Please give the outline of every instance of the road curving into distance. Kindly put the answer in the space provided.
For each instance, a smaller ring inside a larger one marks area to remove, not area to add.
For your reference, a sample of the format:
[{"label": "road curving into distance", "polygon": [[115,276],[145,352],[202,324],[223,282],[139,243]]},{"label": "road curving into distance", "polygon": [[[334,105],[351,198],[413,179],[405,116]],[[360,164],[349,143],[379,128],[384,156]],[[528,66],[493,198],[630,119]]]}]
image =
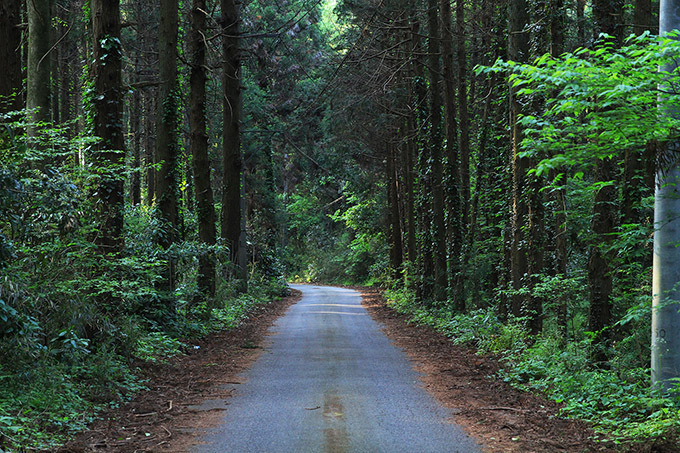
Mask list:
[{"label": "road curving into distance", "polygon": [[362,306],[359,293],[349,289],[303,285],[291,285],[303,292],[303,298],[274,324],[270,343],[251,369],[244,373],[242,385],[234,385],[234,396],[230,399],[221,425],[209,431],[192,451],[196,453],[221,452],[323,452],[327,453],[372,452],[454,452],[469,453],[481,451],[480,447],[457,426],[450,422],[451,412],[441,406],[421,387],[417,374],[403,352],[392,345]]}]

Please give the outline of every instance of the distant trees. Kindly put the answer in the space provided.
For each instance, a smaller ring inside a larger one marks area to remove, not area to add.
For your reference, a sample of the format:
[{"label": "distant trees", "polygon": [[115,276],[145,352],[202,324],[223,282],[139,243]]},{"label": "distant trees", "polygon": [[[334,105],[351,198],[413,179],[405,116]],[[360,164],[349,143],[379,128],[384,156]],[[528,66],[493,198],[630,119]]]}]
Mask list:
[{"label": "distant trees", "polygon": [[[629,34],[651,28],[656,7],[653,2],[582,2],[510,0],[501,4],[423,0],[408,2],[382,2],[379,15],[368,1],[345,6],[356,17],[354,34],[348,33],[344,63],[348,68],[337,83],[344,89],[333,97],[332,111],[342,119],[346,108],[352,112],[344,126],[332,129],[336,142],[350,141],[382,161],[382,143],[396,144],[387,159],[384,230],[391,251],[402,239],[406,250],[400,283],[414,291],[425,306],[445,307],[453,313],[491,305],[501,317],[522,318],[531,334],[556,332],[580,338],[588,331],[594,358],[605,368],[616,354],[613,344],[626,334],[617,323],[649,286],[649,261],[639,257],[651,252],[643,237],[650,228],[649,188],[652,140],[629,146],[623,155],[598,151],[581,157],[577,165],[563,157],[565,150],[553,146],[548,132],[543,148],[529,148],[542,116],[559,106],[566,91],[526,89],[516,76],[480,69],[478,65],[492,65],[498,58],[525,64],[548,52],[554,58],[580,47],[608,46],[613,52]],[[604,144],[604,138],[583,137],[571,136],[572,149]],[[346,216],[368,203],[368,192],[355,191]],[[609,107],[604,101],[587,112],[607,117]],[[371,161],[358,161],[365,177],[373,174]],[[357,235],[362,231],[354,219],[347,223]],[[390,44],[389,38],[397,36],[410,44]],[[395,207],[399,208],[403,221],[395,222]],[[372,113],[378,119],[355,122],[353,118],[368,118]],[[544,160],[563,163],[544,167]]]}]

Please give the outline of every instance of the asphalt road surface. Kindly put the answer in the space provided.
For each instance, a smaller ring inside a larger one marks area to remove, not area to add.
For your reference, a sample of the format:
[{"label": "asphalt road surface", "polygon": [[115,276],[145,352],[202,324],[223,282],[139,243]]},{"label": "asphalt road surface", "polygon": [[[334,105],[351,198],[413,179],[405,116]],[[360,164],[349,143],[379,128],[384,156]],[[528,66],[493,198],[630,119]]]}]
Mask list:
[{"label": "asphalt road surface", "polygon": [[457,426],[450,422],[451,413],[436,402],[420,385],[417,374],[402,351],[393,346],[361,305],[359,293],[348,289],[302,285],[292,285],[304,293],[302,300],[291,308],[272,328],[271,342],[250,370],[244,374],[242,384],[234,386],[234,396],[228,400],[222,425],[208,432],[193,452],[323,452],[328,453],[361,452],[480,452],[480,447]]}]

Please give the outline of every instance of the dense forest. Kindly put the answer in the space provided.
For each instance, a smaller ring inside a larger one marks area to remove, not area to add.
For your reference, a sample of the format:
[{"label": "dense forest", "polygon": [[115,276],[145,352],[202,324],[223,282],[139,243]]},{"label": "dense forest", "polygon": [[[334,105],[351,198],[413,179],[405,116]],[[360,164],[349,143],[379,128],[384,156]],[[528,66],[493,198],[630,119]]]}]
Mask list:
[{"label": "dense forest", "polygon": [[[380,285],[391,306],[461,342],[502,357],[501,379],[564,403],[563,416],[591,421],[604,438],[657,445],[676,442],[680,428],[680,400],[672,379],[680,376],[662,350],[677,348],[673,295],[679,279],[662,271],[680,267],[675,244],[655,263],[653,291],[653,240],[673,221],[673,202],[655,202],[655,189],[673,199],[679,120],[675,58],[680,52],[672,30],[680,26],[672,11],[673,2],[605,0],[219,0],[4,0],[0,5],[0,58],[6,65],[0,84],[0,450],[53,449],[90,422],[98,410],[144,388],[133,367],[134,360],[159,361],[186,348],[185,340],[237,325],[255,306],[285,294],[287,281]],[[654,339],[657,349],[655,386],[649,386]]]}]

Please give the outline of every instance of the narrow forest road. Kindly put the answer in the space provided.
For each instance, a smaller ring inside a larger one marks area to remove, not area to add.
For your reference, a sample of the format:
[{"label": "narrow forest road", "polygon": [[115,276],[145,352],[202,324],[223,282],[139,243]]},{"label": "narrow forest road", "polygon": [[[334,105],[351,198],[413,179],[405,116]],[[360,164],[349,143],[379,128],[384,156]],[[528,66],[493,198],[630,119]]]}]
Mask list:
[{"label": "narrow forest road", "polygon": [[361,305],[361,296],[353,290],[339,288],[292,285],[303,293],[303,298],[275,323],[270,344],[251,369],[245,373],[243,384],[234,385],[234,396],[230,399],[221,425],[208,431],[193,451],[197,453],[215,452],[477,452],[481,449],[461,428],[450,423],[451,411],[440,406],[421,386],[417,374],[402,351],[394,347]]}]

